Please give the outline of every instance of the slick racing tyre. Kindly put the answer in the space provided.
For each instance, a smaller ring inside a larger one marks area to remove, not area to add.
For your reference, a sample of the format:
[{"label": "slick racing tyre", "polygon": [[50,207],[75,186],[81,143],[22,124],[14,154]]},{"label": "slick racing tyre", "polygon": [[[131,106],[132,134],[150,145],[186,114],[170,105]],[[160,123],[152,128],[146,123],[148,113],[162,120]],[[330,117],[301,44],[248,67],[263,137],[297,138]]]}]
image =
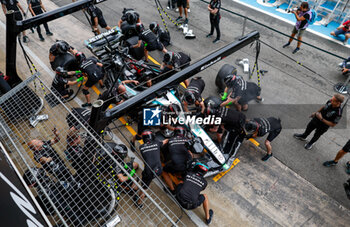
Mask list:
[{"label": "slick racing tyre", "polygon": [[204,101],[205,107],[209,106],[208,105],[209,102],[213,108],[216,109],[220,107],[220,105],[222,102],[220,98],[215,96],[211,96],[207,98]]},{"label": "slick racing tyre", "polygon": [[218,73],[216,77],[215,83],[218,88],[219,92],[223,92],[226,86],[224,82],[224,78],[228,75],[232,74],[236,74],[237,73],[237,69],[233,66],[228,64],[226,64],[222,66]]},{"label": "slick racing tyre", "polygon": [[[129,54],[134,58],[137,60],[141,60],[143,58],[144,54],[144,45],[143,42],[139,48],[130,48],[129,50]],[[138,36],[134,36],[126,40],[127,45],[130,46],[136,45],[138,42],[139,38]]]},{"label": "slick racing tyre", "polygon": [[60,66],[67,70],[68,71],[74,71],[79,69],[79,66],[75,58],[72,54],[68,53],[64,53],[64,54],[56,56],[54,61],[52,67],[53,70],[57,70],[55,69]]}]

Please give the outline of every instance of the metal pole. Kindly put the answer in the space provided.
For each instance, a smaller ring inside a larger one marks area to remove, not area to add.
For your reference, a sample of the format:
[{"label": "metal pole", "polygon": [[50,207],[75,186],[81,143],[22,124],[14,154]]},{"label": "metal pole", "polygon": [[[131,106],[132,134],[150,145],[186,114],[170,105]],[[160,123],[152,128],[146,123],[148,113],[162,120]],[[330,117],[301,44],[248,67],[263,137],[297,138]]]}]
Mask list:
[{"label": "metal pole", "polygon": [[15,12],[12,10],[8,11],[6,15],[6,73],[9,78],[8,82],[11,87],[23,81],[19,77],[16,70],[16,49],[17,41],[16,39],[20,32],[21,32],[32,27],[37,26],[42,24],[70,14],[85,8],[94,3],[94,0],[81,0],[70,4],[48,12],[43,13],[31,18],[21,21],[15,21]]},{"label": "metal pole", "polygon": [[97,131],[97,122],[99,121],[102,108],[104,101],[102,100],[96,100],[94,103],[93,101],[92,108],[89,123],[90,126],[99,134],[100,134],[100,131]]},{"label": "metal pole", "polygon": [[247,17],[244,17],[243,25],[242,32],[242,36],[244,36],[245,30],[246,25]]},{"label": "metal pole", "polygon": [[11,10],[7,12],[6,17],[6,73],[9,78],[8,82],[11,87],[15,87],[14,86],[22,81],[19,77],[17,73],[16,66],[16,51],[17,39],[16,41],[17,35],[21,32],[16,24],[15,15],[15,11]]}]

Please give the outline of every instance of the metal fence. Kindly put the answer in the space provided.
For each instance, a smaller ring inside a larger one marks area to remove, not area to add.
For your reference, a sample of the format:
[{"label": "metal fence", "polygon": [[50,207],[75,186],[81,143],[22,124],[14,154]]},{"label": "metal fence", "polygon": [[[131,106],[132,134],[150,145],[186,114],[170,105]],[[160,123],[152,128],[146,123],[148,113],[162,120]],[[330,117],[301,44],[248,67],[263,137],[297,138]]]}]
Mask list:
[{"label": "metal fence", "polygon": [[116,146],[117,143],[111,142],[107,143],[95,137],[92,130],[86,121],[85,114],[90,112],[86,110],[79,113],[69,105],[62,102],[36,74],[1,97],[0,102],[1,113],[0,118],[0,139],[10,153],[9,155],[23,176],[52,225],[63,226],[114,226],[118,223],[122,226],[185,226],[180,219],[183,212],[163,191],[155,192],[158,188],[141,187],[141,169],[133,164],[134,159],[129,157],[124,158],[119,151],[124,146]]}]

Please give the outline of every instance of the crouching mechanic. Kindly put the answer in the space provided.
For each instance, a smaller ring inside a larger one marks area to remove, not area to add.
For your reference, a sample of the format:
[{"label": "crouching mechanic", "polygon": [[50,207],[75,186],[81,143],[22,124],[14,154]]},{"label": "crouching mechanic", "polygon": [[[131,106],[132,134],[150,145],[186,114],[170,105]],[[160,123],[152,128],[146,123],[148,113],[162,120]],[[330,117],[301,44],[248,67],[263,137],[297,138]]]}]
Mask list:
[{"label": "crouching mechanic", "polygon": [[63,67],[57,67],[56,70],[56,74],[54,79],[52,83],[52,87],[56,95],[60,96],[61,99],[67,99],[74,93],[72,89],[68,89],[70,85],[74,85],[83,80],[83,78],[82,76],[77,79],[78,80],[73,81],[69,81],[67,78],[74,75],[79,75],[80,73],[80,71],[69,71],[71,72],[66,71]]},{"label": "crouching mechanic", "polygon": [[103,69],[102,70],[103,64],[99,62],[98,61],[95,57],[92,57],[86,58],[85,54],[74,49],[70,49],[70,52],[74,55],[77,60],[79,64],[79,66],[83,74],[87,79],[86,83],[85,84],[82,89],[82,91],[86,98],[86,103],[82,104],[82,107],[88,107],[92,106],[90,98],[89,88],[91,87],[98,82],[99,83],[101,88],[105,88],[104,87],[102,80],[104,76]]},{"label": "crouching mechanic", "polygon": [[171,44],[170,41],[171,39],[169,31],[164,31],[164,30],[160,28],[159,24],[155,23],[157,22],[153,22],[149,25],[149,29],[156,35],[159,40],[165,47]]},{"label": "crouching mechanic", "polygon": [[208,198],[206,194],[200,194],[200,192],[204,190],[207,186],[207,182],[203,177],[208,170],[207,166],[201,163],[197,162],[194,166],[192,170],[187,173],[184,179],[184,182],[179,184],[176,189],[176,198],[182,207],[188,210],[191,210],[196,208],[203,204],[203,206],[206,218],[206,224],[210,224],[214,213],[213,210],[209,209],[209,202]]},{"label": "crouching mechanic", "polygon": [[246,116],[242,113],[232,109],[224,107],[220,107],[216,109],[214,108],[210,105],[208,105],[206,109],[206,113],[205,113],[207,116],[212,115],[214,115],[221,118],[221,125],[216,125],[209,129],[212,132],[216,132],[217,134],[217,139],[219,143],[221,143],[223,134],[225,130],[230,131],[235,130],[239,130],[244,129],[244,125],[246,120]]},{"label": "crouching mechanic", "polygon": [[[148,188],[156,174],[159,177],[162,173],[162,167],[160,157],[161,148],[169,141],[166,139],[162,141],[158,141],[153,134],[152,130],[147,129],[142,132],[142,139],[144,143],[140,147],[140,152],[143,158],[145,163],[145,167],[142,173],[142,188],[146,190]],[[139,195],[135,195],[133,198],[135,205],[140,208],[143,206],[142,201],[146,195],[140,190]]]},{"label": "crouching mechanic", "polygon": [[142,23],[138,23],[137,25],[136,23],[136,30],[139,36],[139,38],[138,43],[131,47],[133,48],[137,48],[141,47],[143,41],[145,43],[144,46],[144,51],[145,61],[148,62],[148,52],[151,51],[158,50],[164,52],[162,53],[166,53],[167,51],[154,33],[149,29],[145,30],[143,25]]},{"label": "crouching mechanic", "polygon": [[[135,173],[139,166],[137,162],[132,161],[135,159],[131,159],[131,161],[127,163],[125,163],[125,159],[127,156],[127,147],[123,144],[118,144],[112,148],[112,154],[116,159],[117,161],[123,165],[124,163],[124,168],[132,177]],[[134,182],[125,174],[123,170],[122,170],[117,167],[117,176],[118,180],[117,182],[121,188],[122,187],[126,192],[135,192],[139,189],[138,188]],[[112,164],[114,164],[115,166],[115,164],[112,160]]]},{"label": "crouching mechanic", "polygon": [[[190,56],[185,54],[182,52],[177,52],[179,53],[169,51],[164,54],[163,61],[160,67],[162,71],[161,73],[167,75],[165,76],[169,77],[179,71],[182,70],[190,65],[191,60]],[[186,80],[184,82],[187,87],[188,87],[190,81]]]},{"label": "crouching mechanic", "polygon": [[[248,102],[251,100],[256,99],[257,102],[262,102],[263,100],[261,96],[260,97],[261,88],[256,85],[257,84],[250,82],[246,82],[241,76],[231,75],[227,75],[224,80],[226,87],[224,91],[224,95],[221,97],[223,102],[220,106],[224,106],[234,104],[237,110],[240,111],[244,111],[248,110]],[[232,90],[229,94],[229,89],[233,89]]]},{"label": "crouching mechanic", "polygon": [[195,105],[196,107],[200,107],[200,111],[203,115],[205,108],[205,106],[201,95],[205,87],[205,83],[203,79],[200,78],[202,77],[196,77],[192,79],[191,80],[184,94],[184,101],[183,99],[184,110],[187,112],[189,112],[188,105]]},{"label": "crouching mechanic", "polygon": [[245,127],[244,125],[247,134],[246,138],[252,138],[261,137],[268,133],[269,133],[265,141],[265,145],[267,150],[267,154],[262,158],[263,161],[267,161],[271,156],[272,158],[272,148],[271,143],[280,133],[282,129],[281,120],[278,118],[270,117],[268,118],[255,118],[250,120],[246,122]]},{"label": "crouching mechanic", "polygon": [[188,140],[186,137],[186,129],[182,126],[176,126],[174,132],[174,137],[170,138],[168,142],[168,148],[170,160],[166,164],[163,168],[163,172],[162,175],[166,184],[167,184],[172,194],[175,194],[175,188],[169,173],[174,174],[179,174],[183,175],[186,171],[188,161],[192,159],[190,152],[185,145]]}]

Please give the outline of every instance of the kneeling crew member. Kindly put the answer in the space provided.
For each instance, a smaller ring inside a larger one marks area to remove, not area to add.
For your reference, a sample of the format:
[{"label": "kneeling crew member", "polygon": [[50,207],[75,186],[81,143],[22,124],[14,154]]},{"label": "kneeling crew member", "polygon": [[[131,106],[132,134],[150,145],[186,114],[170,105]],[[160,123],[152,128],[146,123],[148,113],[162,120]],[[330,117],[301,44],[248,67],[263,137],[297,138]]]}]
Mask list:
[{"label": "kneeling crew member", "polygon": [[81,52],[79,52],[74,49],[75,50],[70,50],[73,55],[74,53],[74,55],[78,62],[81,70],[84,76],[88,78],[85,84],[82,89],[82,91],[86,98],[86,103],[82,104],[82,107],[88,107],[92,106],[90,99],[89,87],[90,88],[91,87],[98,82],[99,83],[101,88],[105,88],[104,87],[102,80],[104,75],[102,71],[103,64],[99,62],[98,61],[95,57],[92,57],[86,58],[85,54]]},{"label": "kneeling crew member", "polygon": [[136,25],[136,31],[137,31],[139,35],[139,39],[138,43],[131,47],[133,48],[137,48],[141,47],[143,41],[144,43],[145,41],[144,47],[144,51],[145,61],[148,62],[148,52],[151,51],[158,50],[164,52],[162,53],[166,53],[167,51],[154,33],[149,29],[145,30],[143,24],[142,25],[141,23]]},{"label": "kneeling crew member", "polygon": [[255,118],[246,122],[245,127],[245,129],[247,133],[247,138],[252,138],[261,137],[268,133],[269,133],[265,141],[265,145],[267,150],[267,154],[262,158],[263,161],[267,161],[271,156],[272,158],[272,148],[270,143],[279,135],[282,129],[281,120],[278,118],[271,117],[267,118]]},{"label": "kneeling crew member", "polygon": [[205,83],[203,79],[200,78],[202,77],[196,77],[192,79],[191,80],[185,92],[183,101],[184,109],[187,112],[189,112],[188,105],[195,105],[196,107],[200,107],[200,111],[203,115],[204,114],[205,106],[201,95],[205,87]]},{"label": "kneeling crew member", "polygon": [[162,175],[166,184],[167,184],[170,190],[173,194],[175,193],[175,189],[172,180],[169,175],[169,173],[173,174],[180,173],[181,175],[185,173],[188,161],[192,159],[190,152],[185,145],[188,140],[186,137],[186,129],[182,126],[177,126],[175,129],[174,133],[174,137],[170,138],[168,144],[168,148],[170,159],[163,168],[163,173]]},{"label": "kneeling crew member", "polygon": [[203,204],[203,206],[206,218],[206,224],[210,224],[214,213],[213,210],[209,209],[209,202],[208,198],[206,194],[200,194],[201,191],[205,190],[207,183],[203,176],[208,171],[208,167],[201,163],[196,163],[193,170],[189,171],[185,177],[184,182],[179,184],[176,189],[176,197],[181,206],[187,210],[191,210],[196,208]]},{"label": "kneeling crew member", "polygon": [[[245,111],[248,109],[248,102],[251,100],[256,99],[257,102],[262,102],[263,100],[260,95],[261,90],[260,86],[259,88],[255,83],[250,82],[246,82],[242,77],[234,75],[228,75],[224,80],[225,83],[227,87],[225,89],[224,94],[222,97],[222,101],[224,101],[220,106],[224,106],[234,104],[237,110],[240,111],[242,110]],[[233,90],[231,91],[228,96],[228,90],[231,89]],[[227,98],[225,102],[224,100]]]},{"label": "kneeling crew member", "polygon": [[74,81],[71,81],[67,80],[67,77],[75,75],[79,72],[75,71],[72,71],[68,72],[61,67],[57,67],[55,77],[52,83],[52,88],[54,88],[54,90],[53,91],[57,94],[55,95],[59,95],[61,99],[67,99],[74,93],[72,89],[68,89],[70,85],[74,85],[83,80],[83,77],[81,77]]},{"label": "kneeling crew member", "polygon": [[215,126],[211,128],[210,129],[211,132],[217,132],[217,139],[219,143],[221,143],[223,134],[225,130],[229,131],[236,130],[243,130],[246,119],[246,116],[242,113],[232,109],[224,107],[219,107],[217,110],[211,107],[211,105],[207,105],[209,106],[206,109],[206,115],[214,115],[221,118],[221,125]]},{"label": "kneeling crew member", "polygon": [[[178,71],[182,70],[190,65],[191,60],[190,56],[185,54],[182,52],[177,52],[179,53],[169,51],[164,54],[163,61],[160,67],[161,71],[162,70],[161,74],[166,74],[167,78],[174,74]],[[184,82],[187,88],[189,86],[189,82],[190,81],[186,80]]]},{"label": "kneeling crew member", "polygon": [[171,40],[170,33],[168,31],[164,31],[164,30],[160,28],[159,24],[155,23],[157,22],[153,22],[149,25],[149,29],[156,35],[159,40],[165,47],[171,44],[170,41]]},{"label": "kneeling crew member", "polygon": [[[148,188],[152,181],[155,176],[154,175],[160,176],[162,173],[162,167],[160,157],[161,148],[168,142],[168,140],[158,141],[153,134],[152,130],[146,130],[142,132],[142,139],[144,143],[139,148],[142,156],[145,162],[145,167],[142,173],[142,185],[143,189],[148,189]],[[133,200],[134,200],[136,206],[141,208],[143,206],[142,201],[146,195],[140,190],[139,196],[134,196]]]}]

